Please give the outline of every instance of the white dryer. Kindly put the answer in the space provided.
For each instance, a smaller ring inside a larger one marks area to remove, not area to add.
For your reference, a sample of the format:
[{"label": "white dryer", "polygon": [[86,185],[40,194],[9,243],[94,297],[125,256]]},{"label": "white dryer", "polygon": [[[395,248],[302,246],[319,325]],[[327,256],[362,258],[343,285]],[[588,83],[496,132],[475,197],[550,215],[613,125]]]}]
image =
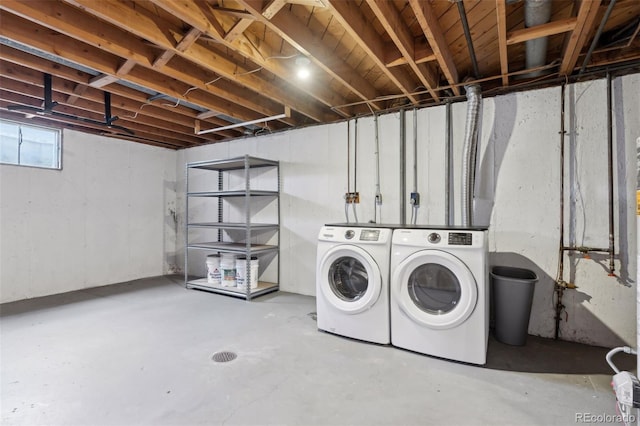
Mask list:
[{"label": "white dryer", "polygon": [[319,329],[340,335],[369,342],[384,344],[390,344],[389,303],[389,267],[392,229],[346,225],[344,226],[324,226],[319,233],[317,252],[316,277],[317,323]]},{"label": "white dryer", "polygon": [[392,345],[429,355],[475,364],[485,364],[489,329],[489,296],[487,230],[480,228],[431,228],[427,229],[396,229],[393,234],[391,264],[391,293],[390,308]]}]

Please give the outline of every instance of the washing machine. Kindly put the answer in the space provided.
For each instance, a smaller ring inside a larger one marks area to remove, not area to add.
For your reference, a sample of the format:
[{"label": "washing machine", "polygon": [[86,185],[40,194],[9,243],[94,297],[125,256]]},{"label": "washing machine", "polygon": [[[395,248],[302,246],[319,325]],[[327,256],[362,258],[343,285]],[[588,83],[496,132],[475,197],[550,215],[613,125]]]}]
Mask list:
[{"label": "washing machine", "polygon": [[390,294],[391,336],[392,345],[424,354],[474,364],[485,364],[489,329],[489,294],[487,230],[482,228],[434,228],[425,229],[395,229],[392,242]]},{"label": "washing machine", "polygon": [[320,230],[317,249],[316,280],[317,325],[320,330],[364,341],[382,344],[390,344],[389,282],[390,253],[393,230],[386,228],[344,225],[346,226],[325,226]]}]

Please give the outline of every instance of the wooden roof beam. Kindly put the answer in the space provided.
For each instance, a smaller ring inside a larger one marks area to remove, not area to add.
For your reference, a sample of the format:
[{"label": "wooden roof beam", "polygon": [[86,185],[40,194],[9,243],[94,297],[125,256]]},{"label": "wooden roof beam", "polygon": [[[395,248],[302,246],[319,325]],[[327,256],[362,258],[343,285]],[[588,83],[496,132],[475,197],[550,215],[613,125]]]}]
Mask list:
[{"label": "wooden roof beam", "polygon": [[[434,53],[432,49],[424,42],[419,42],[418,39],[414,39],[414,45],[413,50],[414,54],[413,59],[416,64],[420,64],[437,60]],[[387,67],[391,67],[408,64],[407,58],[403,56],[394,43],[387,43],[385,47],[386,50],[385,55],[385,63]]]},{"label": "wooden roof beam", "polygon": [[503,87],[507,87],[509,84],[509,79],[507,39],[506,20],[506,0],[496,0],[496,13],[498,36],[499,53],[502,83]]},{"label": "wooden roof beam", "polygon": [[[152,59],[155,55],[154,50],[145,43],[119,29],[95,19],[87,19],[87,16],[77,9],[58,2],[33,0],[28,2],[9,0],[0,2],[0,8],[22,16],[28,16],[32,24],[25,23],[20,17],[3,19],[3,26],[21,34],[16,37],[28,37],[21,42],[28,45],[43,44],[43,50],[57,56],[61,56],[79,63],[84,63],[99,72],[110,75],[116,74],[121,65],[113,64],[114,58],[110,56],[108,68],[99,63],[99,58],[114,55],[132,60],[139,64],[152,69]],[[276,105],[256,96],[247,89],[220,84],[210,88],[205,84],[213,78],[213,74],[191,64],[177,62],[174,67],[164,67],[161,75],[153,75],[147,71],[143,73],[135,69],[127,75],[127,80],[179,99],[188,100],[183,96],[189,88],[196,87],[213,96],[200,106],[210,109],[223,109],[225,114],[245,120],[255,119],[262,115],[271,115],[277,112]],[[145,23],[140,14],[119,3],[114,8],[112,3],[87,1],[88,6],[100,8],[115,20],[124,19],[127,23],[137,20]],[[155,25],[140,25],[141,32],[156,35],[166,43],[166,48],[174,49],[174,42],[165,41],[169,31],[164,31]],[[37,30],[37,24],[44,24],[55,31],[62,30],[71,39],[61,36],[48,40],[45,35],[49,31]],[[184,84],[188,86],[181,91],[174,88]],[[157,85],[150,86],[146,81],[158,81]],[[131,80],[133,75],[140,75],[136,82]],[[190,93],[190,102],[196,103],[193,99],[194,93]],[[206,62],[211,62],[211,54],[206,56]],[[178,81],[174,82],[167,80],[167,76]],[[88,45],[94,46],[97,50],[88,49]],[[126,14],[128,10],[132,12],[132,16]],[[205,97],[199,96],[200,100],[204,101]],[[180,39],[185,35],[181,31]],[[234,66],[229,60],[229,67]]]},{"label": "wooden roof beam", "polygon": [[[240,38],[230,42],[224,39],[224,35],[210,30],[211,26],[209,15],[215,13],[216,8],[211,8],[204,12],[202,8],[195,9],[192,2],[181,0],[152,0],[155,5],[171,13],[190,25],[201,30],[205,34],[229,48],[237,51],[258,65],[273,73],[287,82],[293,80],[292,72],[277,61],[271,61],[264,59],[275,55],[264,56],[248,50],[245,46],[241,46]],[[260,78],[255,74],[249,74],[241,75],[243,70],[238,71],[236,65],[232,63],[228,65],[219,63],[223,58],[216,54],[215,58],[216,72],[222,76],[250,88],[261,94],[319,122],[329,121],[338,117],[320,108],[310,104],[307,100],[295,97],[270,82]],[[317,89],[312,85],[298,88],[328,106],[335,105],[325,89]],[[193,61],[196,54],[204,61],[211,62],[212,51],[197,44],[188,52]],[[266,116],[276,115],[282,107],[279,107]],[[281,121],[287,121],[292,119],[284,119]],[[205,54],[206,50],[211,53]]]},{"label": "wooden roof beam", "polygon": [[456,85],[459,81],[458,73],[450,49],[438,22],[438,18],[434,12],[429,2],[417,0],[408,0],[425,35],[449,84],[452,85],[452,89],[456,95],[460,95],[460,89]]},{"label": "wooden roof beam", "polygon": [[571,74],[574,69],[579,56],[591,33],[602,0],[582,0],[578,12],[576,25],[570,36],[564,52],[560,68],[559,74],[567,76]]},{"label": "wooden roof beam", "polygon": [[[391,81],[412,103],[416,104],[420,101],[413,93],[415,86],[415,80],[404,70],[396,67],[390,68],[386,66],[386,49],[384,41],[362,14],[355,2],[340,0],[324,0],[334,16],[347,32],[375,63],[379,68]],[[369,98],[368,101],[375,101],[375,98]]]},{"label": "wooden roof beam", "polygon": [[[288,10],[280,9],[278,13],[273,12],[283,3],[287,3],[283,0],[273,0],[263,9],[261,0],[238,0],[249,12],[293,47],[304,54],[317,66],[323,70],[363,100],[371,100],[378,96],[378,92],[373,85],[360,76],[345,62],[334,54],[333,50],[329,49],[316,35],[311,32],[307,26]],[[381,109],[376,105],[371,105],[376,109]]]},{"label": "wooden roof beam", "polygon": [[[4,24],[0,26],[0,35],[34,47],[50,54],[63,57],[74,62],[81,63],[99,72],[106,74],[113,74],[119,67],[120,58],[93,49],[88,45],[79,41],[60,35],[54,38],[40,36],[49,32],[35,23],[29,23],[18,17],[9,15],[4,11],[0,11],[0,19]],[[138,69],[134,68],[127,76],[127,80],[131,82],[178,99],[185,99],[185,92],[194,84],[203,84],[202,81],[193,77],[194,70],[192,65],[191,69],[187,68],[180,72],[183,79],[189,81],[188,83],[161,75],[155,75],[147,70]],[[241,105],[232,103],[227,99],[202,91],[189,92],[188,101],[208,109],[222,110],[226,115],[241,117],[246,120],[255,119],[261,117]],[[2,1],[0,7],[4,7],[8,2]],[[29,5],[34,2],[24,2]]]},{"label": "wooden roof beam", "polygon": [[428,90],[430,94],[435,100],[439,99],[438,95],[435,90],[438,85],[438,76],[427,67],[419,67],[413,58],[415,57],[414,40],[402,18],[393,3],[383,0],[366,0],[368,4],[405,59],[424,87]]},{"label": "wooden roof beam", "polygon": [[175,48],[175,51],[171,50],[166,50],[154,60],[152,67],[157,69],[162,67],[167,64],[170,59],[178,52],[183,52],[187,50],[198,39],[202,33],[198,29],[192,28],[184,36],[180,42],[178,42]]},{"label": "wooden roof beam", "polygon": [[577,17],[569,18],[518,30],[508,33],[506,37],[507,46],[508,45],[525,42],[529,40],[559,34],[565,32],[573,31],[575,29],[577,22]]}]

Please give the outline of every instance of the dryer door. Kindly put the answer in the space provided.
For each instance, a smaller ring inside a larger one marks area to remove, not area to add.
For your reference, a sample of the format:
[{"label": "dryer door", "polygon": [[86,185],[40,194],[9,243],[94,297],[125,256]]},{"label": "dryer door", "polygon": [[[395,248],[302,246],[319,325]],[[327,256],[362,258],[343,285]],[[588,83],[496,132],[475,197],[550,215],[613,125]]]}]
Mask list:
[{"label": "dryer door", "polygon": [[395,301],[410,318],[420,324],[433,329],[446,329],[455,327],[464,322],[471,314],[475,308],[478,297],[477,283],[468,267],[457,257],[449,253],[438,250],[423,250],[413,254],[402,261],[396,268],[391,282]]},{"label": "dryer door", "polygon": [[381,274],[377,264],[371,255],[359,247],[350,245],[338,245],[327,252],[320,262],[318,269],[319,286],[326,300],[337,309],[345,313],[354,314],[361,312],[371,307],[377,300],[380,294],[382,285]]}]

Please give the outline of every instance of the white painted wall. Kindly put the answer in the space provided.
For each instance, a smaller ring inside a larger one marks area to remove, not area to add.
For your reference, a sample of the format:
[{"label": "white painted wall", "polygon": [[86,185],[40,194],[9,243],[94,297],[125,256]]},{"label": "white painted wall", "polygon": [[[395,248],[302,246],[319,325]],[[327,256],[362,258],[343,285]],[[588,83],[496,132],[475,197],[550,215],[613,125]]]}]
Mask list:
[{"label": "white painted wall", "polygon": [[0,165],[0,303],[121,282],[144,277],[161,275],[168,271],[164,255],[173,251],[175,246],[175,227],[172,223],[170,209],[175,209],[175,169],[176,153],[170,150],[64,130],[63,138],[63,167],[61,171],[4,165]]},{"label": "white painted wall", "polygon": [[[538,274],[529,333],[552,338],[555,330],[553,285],[557,269],[560,219],[559,206],[560,87],[489,98],[483,101],[477,177],[477,196],[485,200],[484,209],[477,219],[490,222],[491,264],[527,267]],[[346,122],[279,133],[184,150],[177,153],[177,206],[179,223],[175,267],[182,267],[184,236],[184,167],[186,162],[233,157],[247,154],[281,161],[281,290],[315,295],[315,261],[317,232],[324,223],[345,222],[343,194],[347,191],[347,151],[350,155],[351,187],[353,191],[355,121],[350,122],[351,144],[348,152]],[[565,280],[574,282],[579,289],[566,291],[560,333],[562,339],[606,346],[635,343],[635,285],[636,257],[628,255],[635,245],[633,204],[634,176],[634,142],[640,134],[640,74],[615,79],[614,85],[616,164],[616,244],[618,277],[609,277],[601,256],[593,255],[588,259],[566,256]],[[567,90],[567,115],[567,157],[572,159],[574,167],[567,165],[566,186],[575,188],[566,194],[566,239],[573,238],[580,244],[607,246],[606,145],[606,82],[599,80],[570,86]],[[445,106],[417,110],[418,146],[418,188],[421,198],[417,224],[445,224],[444,190]],[[383,202],[378,222],[400,223],[400,113],[379,117],[380,181]],[[358,122],[357,160],[357,187],[361,200],[357,208],[359,221],[364,222],[374,219],[375,172],[375,130],[373,118],[360,118]],[[452,105],[453,124],[455,225],[460,223],[460,192],[462,150],[466,112],[466,102]],[[413,186],[413,112],[406,111],[406,201]],[[203,260],[197,259],[188,266],[191,273],[204,273]],[[412,211],[407,204],[407,223]]]}]

